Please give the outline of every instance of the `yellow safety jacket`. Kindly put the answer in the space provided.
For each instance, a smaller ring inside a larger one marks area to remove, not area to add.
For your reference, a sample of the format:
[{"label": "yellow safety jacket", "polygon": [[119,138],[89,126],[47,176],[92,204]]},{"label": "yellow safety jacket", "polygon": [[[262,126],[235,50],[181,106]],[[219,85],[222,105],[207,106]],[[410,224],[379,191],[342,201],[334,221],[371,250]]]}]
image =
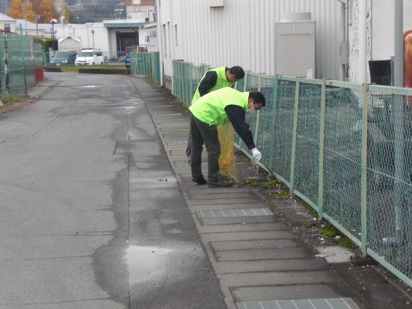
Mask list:
[{"label": "yellow safety jacket", "polygon": [[225,111],[225,107],[229,105],[236,105],[242,107],[247,113],[248,109],[248,104],[249,92],[239,92],[238,90],[228,87],[226,87],[212,92],[210,92],[202,97],[201,97],[189,107],[189,109],[194,117],[205,123],[219,127],[224,124],[229,120]]},{"label": "yellow safety jacket", "polygon": [[[212,71],[216,72],[217,76],[217,80],[215,85],[211,88],[209,89],[208,93],[225,87],[233,87],[234,83],[227,80],[226,75],[226,70],[229,68],[226,66],[216,68],[212,69],[205,73],[200,81],[201,82],[205,77],[208,72]],[[199,91],[198,87],[192,99],[191,105],[192,104],[198,100],[201,96],[199,92]]]}]

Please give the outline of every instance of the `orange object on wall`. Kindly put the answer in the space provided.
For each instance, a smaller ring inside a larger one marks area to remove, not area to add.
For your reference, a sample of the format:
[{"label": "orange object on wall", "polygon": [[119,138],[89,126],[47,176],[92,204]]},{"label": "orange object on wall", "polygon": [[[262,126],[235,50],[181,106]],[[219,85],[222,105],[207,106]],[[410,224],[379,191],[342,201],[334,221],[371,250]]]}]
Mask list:
[{"label": "orange object on wall", "polygon": [[[404,54],[404,87],[412,88],[412,30],[410,30],[405,32],[403,36]],[[406,100],[407,105],[412,106],[412,96],[408,96],[407,95]]]},{"label": "orange object on wall", "polygon": [[405,32],[403,37],[404,47],[404,87],[412,87],[412,30],[408,30],[410,31]]}]

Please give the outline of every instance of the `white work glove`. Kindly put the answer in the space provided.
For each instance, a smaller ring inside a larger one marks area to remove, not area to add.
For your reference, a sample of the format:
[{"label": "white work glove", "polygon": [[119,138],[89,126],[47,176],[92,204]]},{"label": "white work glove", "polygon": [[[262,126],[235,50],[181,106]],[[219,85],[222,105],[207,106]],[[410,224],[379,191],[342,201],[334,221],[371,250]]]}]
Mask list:
[{"label": "white work glove", "polygon": [[256,148],[251,149],[253,157],[256,161],[260,161],[262,157],[262,155],[260,151],[255,147]]}]

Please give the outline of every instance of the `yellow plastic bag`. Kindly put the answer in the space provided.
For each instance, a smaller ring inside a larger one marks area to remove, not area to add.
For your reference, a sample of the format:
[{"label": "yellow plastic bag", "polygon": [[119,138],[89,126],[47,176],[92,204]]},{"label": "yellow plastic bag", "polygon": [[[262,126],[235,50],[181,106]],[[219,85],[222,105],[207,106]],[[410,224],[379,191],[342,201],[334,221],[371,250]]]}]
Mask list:
[{"label": "yellow plastic bag", "polygon": [[221,154],[219,158],[219,174],[232,179],[238,182],[238,175],[235,161],[234,152],[234,137],[233,128],[230,122],[223,125],[218,128],[218,133],[221,149]]}]

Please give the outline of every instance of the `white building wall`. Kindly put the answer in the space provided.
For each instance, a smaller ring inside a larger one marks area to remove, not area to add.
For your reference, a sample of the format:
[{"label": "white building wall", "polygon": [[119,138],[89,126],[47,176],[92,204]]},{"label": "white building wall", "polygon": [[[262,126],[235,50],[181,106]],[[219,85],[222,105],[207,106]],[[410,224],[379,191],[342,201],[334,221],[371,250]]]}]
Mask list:
[{"label": "white building wall", "polygon": [[[390,60],[394,55],[395,46],[394,37],[394,0],[367,0],[367,40],[366,44],[367,56],[366,62],[367,82],[370,82],[370,73],[368,65],[368,60]],[[359,44],[362,44],[359,40],[359,0],[349,0],[349,16],[348,29],[350,46],[349,61],[348,80],[354,82],[360,82],[358,77],[359,67]],[[412,13],[412,0],[403,0],[403,25],[405,31],[412,29],[412,20],[410,17]]]},{"label": "white building wall", "polygon": [[159,51],[158,34],[158,32],[157,23],[152,23],[144,26],[142,33],[144,33],[144,35],[149,37],[149,41],[147,43],[147,48],[148,52],[155,52]]},{"label": "white building wall", "polygon": [[[60,24],[55,24],[54,29],[56,33],[56,38],[64,38],[68,36],[79,38],[81,42],[81,49],[89,48],[93,48],[93,44],[95,49],[101,49],[106,57],[110,58],[109,38],[108,29],[103,26],[103,23],[88,23],[84,24],[64,24],[63,26]],[[94,33],[91,33],[93,29]]]},{"label": "white building wall", "polygon": [[[118,59],[117,58],[124,54],[124,51],[119,51],[117,50],[117,46],[116,29],[108,29],[108,57],[109,59],[114,61]],[[123,58],[120,59],[123,60]]]},{"label": "white building wall", "polygon": [[[394,54],[394,0],[374,0],[371,6],[371,10],[374,22],[372,22],[371,27],[371,34],[373,38],[371,53],[371,60],[389,60]],[[382,10],[382,6],[386,7]]]},{"label": "white building wall", "polygon": [[126,13],[127,19],[132,19],[141,22],[154,22],[154,16],[155,12],[154,10],[154,6],[145,6],[136,5],[132,6],[126,6]]},{"label": "white building wall", "polygon": [[207,64],[212,66],[229,65],[241,65],[244,69],[259,73],[275,74],[274,54],[275,50],[275,26],[283,13],[296,13],[309,12],[316,23],[316,78],[324,77],[330,79],[340,79],[343,73],[340,63],[339,46],[345,35],[345,5],[339,0],[247,0],[224,0],[224,7],[218,8],[209,8],[209,0],[162,0],[159,16],[163,34],[167,36],[161,39],[166,46],[162,46],[163,53],[165,75],[171,75],[171,59],[181,59],[196,65]]},{"label": "white building wall", "polygon": [[139,46],[143,46],[146,47],[148,52],[152,52],[159,51],[158,47],[157,32],[157,24],[153,23],[145,25],[142,29],[141,27],[139,30]]},{"label": "white building wall", "polygon": [[[394,56],[394,0],[373,0],[371,9],[373,18],[371,29],[373,38],[371,56],[372,60],[387,60]],[[412,20],[411,16],[412,12],[412,0],[403,0],[404,10],[403,19],[404,31],[412,30]]]}]

